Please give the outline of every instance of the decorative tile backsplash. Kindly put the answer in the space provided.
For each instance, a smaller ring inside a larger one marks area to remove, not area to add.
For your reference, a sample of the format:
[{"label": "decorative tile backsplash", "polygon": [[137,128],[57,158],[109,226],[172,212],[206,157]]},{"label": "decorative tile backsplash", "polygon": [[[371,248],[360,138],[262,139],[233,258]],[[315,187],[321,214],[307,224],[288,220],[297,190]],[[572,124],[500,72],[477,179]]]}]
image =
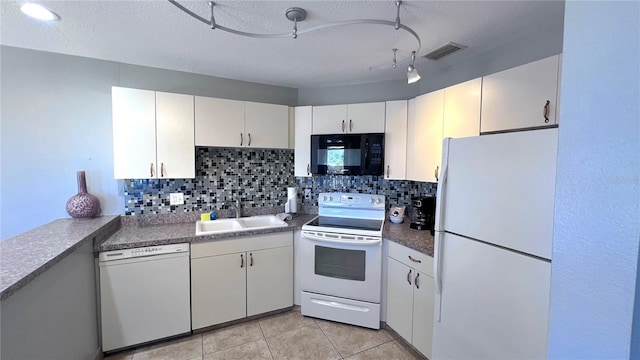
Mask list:
[{"label": "decorative tile backsplash", "polygon": [[[196,152],[196,179],[125,180],[125,215],[188,212],[204,212],[219,209],[224,201],[239,199],[242,208],[285,205],[287,197],[287,187],[295,186],[293,149],[258,149],[197,147]],[[173,192],[180,192],[184,194],[184,205],[169,205],[169,194]]]},{"label": "decorative tile backsplash", "polygon": [[[436,196],[437,183],[432,183],[403,180],[387,180],[380,176],[356,176],[328,175],[326,176],[302,177],[296,178],[296,184],[299,198],[303,200],[304,205],[318,206],[317,196],[321,193],[326,192],[346,192],[372,194],[384,194],[386,197],[387,207],[398,205],[410,205],[412,197],[427,196]],[[304,198],[304,189],[312,189],[309,198]]]},{"label": "decorative tile backsplash", "polygon": [[[241,208],[273,207],[285,205],[287,195],[287,187],[298,186],[298,196],[302,206],[317,207],[317,194],[324,192],[348,192],[374,194],[385,194],[388,206],[397,205],[409,205],[412,197],[435,195],[437,184],[432,183],[398,180],[389,180],[376,176],[351,176],[333,175],[295,178],[294,173],[294,151],[287,149],[258,149],[197,147],[196,152],[196,179],[137,179],[125,180],[125,215],[158,214],[194,212],[205,212],[220,209],[224,201],[239,199]],[[170,205],[169,194],[175,192],[184,193],[184,205]],[[304,198],[304,189],[312,189],[309,198]]]}]

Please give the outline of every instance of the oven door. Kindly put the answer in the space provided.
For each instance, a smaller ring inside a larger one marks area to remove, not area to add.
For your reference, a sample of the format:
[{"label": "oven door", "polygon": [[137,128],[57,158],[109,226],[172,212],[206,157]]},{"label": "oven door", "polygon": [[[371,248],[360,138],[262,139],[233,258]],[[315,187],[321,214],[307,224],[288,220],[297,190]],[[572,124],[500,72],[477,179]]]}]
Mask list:
[{"label": "oven door", "polygon": [[348,240],[337,236],[333,238],[322,237],[303,231],[301,240],[302,264],[302,290],[304,291],[376,303],[380,303],[381,293],[381,280],[382,242],[381,238],[364,240]]}]

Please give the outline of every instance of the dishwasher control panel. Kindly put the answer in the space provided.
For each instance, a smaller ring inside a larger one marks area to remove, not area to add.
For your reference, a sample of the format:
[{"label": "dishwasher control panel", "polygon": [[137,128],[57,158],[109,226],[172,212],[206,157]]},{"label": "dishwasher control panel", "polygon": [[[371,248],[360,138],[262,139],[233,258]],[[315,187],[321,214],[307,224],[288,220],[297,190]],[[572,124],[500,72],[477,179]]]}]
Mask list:
[{"label": "dishwasher control panel", "polygon": [[117,250],[101,252],[99,254],[99,261],[103,262],[106,261],[116,260],[133,258],[167,254],[187,252],[189,251],[189,243],[182,243],[180,244],[172,244],[137,248]]}]

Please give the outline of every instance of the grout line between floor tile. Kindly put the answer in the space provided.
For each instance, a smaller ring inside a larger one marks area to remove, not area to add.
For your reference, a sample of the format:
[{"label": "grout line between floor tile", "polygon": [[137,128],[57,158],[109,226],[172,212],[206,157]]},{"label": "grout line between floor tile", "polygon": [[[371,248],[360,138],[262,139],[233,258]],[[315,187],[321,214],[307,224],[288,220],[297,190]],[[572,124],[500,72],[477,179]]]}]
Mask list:
[{"label": "grout line between floor tile", "polygon": [[326,334],[322,328],[316,321],[316,319],[313,319],[313,320],[316,325],[320,330],[325,337],[330,343],[334,348],[339,355],[340,357],[340,359],[344,359],[344,358],[343,354],[339,351],[335,345],[331,340]]},{"label": "grout line between floor tile", "polygon": [[[343,357],[343,359],[348,359],[360,353],[371,350],[386,344],[390,342],[395,342],[393,341],[395,340],[391,339],[387,341],[377,345],[370,348],[364,349],[357,352],[346,357]],[[402,351],[403,349],[399,345],[396,346],[400,347]]]},{"label": "grout line between floor tile", "polygon": [[266,344],[272,360],[275,359],[275,358],[270,348],[268,341],[266,340],[266,336],[264,333],[264,331],[260,322],[259,319],[257,321],[263,337],[264,342],[265,340],[265,344]]}]

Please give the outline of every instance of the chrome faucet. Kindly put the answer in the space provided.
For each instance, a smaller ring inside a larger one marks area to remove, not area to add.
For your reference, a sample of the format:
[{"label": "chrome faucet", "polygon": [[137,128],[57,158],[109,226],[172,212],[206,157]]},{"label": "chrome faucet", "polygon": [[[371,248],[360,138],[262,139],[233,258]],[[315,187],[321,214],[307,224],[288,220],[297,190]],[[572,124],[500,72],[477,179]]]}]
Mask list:
[{"label": "chrome faucet", "polygon": [[222,207],[227,206],[233,209],[235,213],[235,217],[238,218],[240,218],[240,207],[239,200],[237,200],[236,199],[235,204],[231,201],[225,201],[222,203]]}]

